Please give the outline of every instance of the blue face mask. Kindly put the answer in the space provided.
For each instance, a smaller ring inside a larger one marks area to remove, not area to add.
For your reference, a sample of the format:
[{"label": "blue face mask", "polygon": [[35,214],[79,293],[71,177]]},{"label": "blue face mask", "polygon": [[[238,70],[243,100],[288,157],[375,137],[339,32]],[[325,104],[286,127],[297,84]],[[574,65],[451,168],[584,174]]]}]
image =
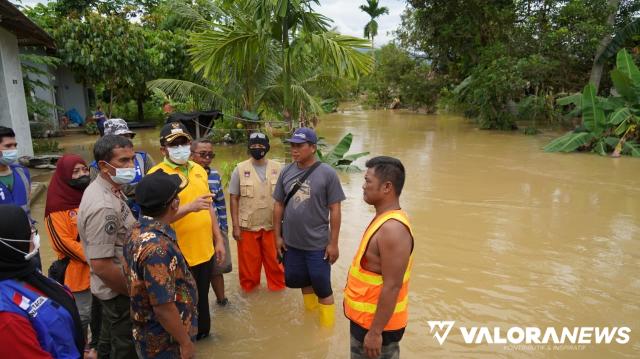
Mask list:
[{"label": "blue face mask", "polygon": [[136,175],[135,168],[117,168],[105,161],[106,164],[115,169],[116,173],[110,176],[111,179],[114,183],[122,185],[131,183],[135,179]]},{"label": "blue face mask", "polygon": [[2,154],[0,158],[0,164],[7,165],[13,164],[17,159],[18,157],[18,153],[17,149],[14,149],[10,150],[2,150],[1,152]]},{"label": "blue face mask", "polygon": [[183,145],[181,146],[171,147],[167,147],[168,154],[171,161],[177,164],[186,164],[191,154],[190,145]]}]

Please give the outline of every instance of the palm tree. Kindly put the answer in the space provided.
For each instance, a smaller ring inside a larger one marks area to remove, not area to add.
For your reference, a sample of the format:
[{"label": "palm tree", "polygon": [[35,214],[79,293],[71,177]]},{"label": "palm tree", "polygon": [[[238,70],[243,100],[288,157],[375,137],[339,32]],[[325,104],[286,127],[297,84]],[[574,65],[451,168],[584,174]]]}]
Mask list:
[{"label": "palm tree", "polygon": [[369,15],[371,19],[364,27],[364,36],[369,39],[371,39],[371,48],[374,49],[374,38],[378,33],[378,24],[375,19],[385,14],[389,14],[388,8],[383,6],[380,8],[378,0],[367,0],[367,5],[360,5],[361,10]]},{"label": "palm tree", "polygon": [[[191,63],[194,69],[209,85],[197,86],[182,84],[166,80],[152,82],[150,86],[161,88],[175,97],[183,90],[196,90],[199,95],[207,94],[208,102],[213,102],[217,96],[242,99],[238,102],[240,109],[255,112],[265,110],[269,113],[276,113],[275,108],[281,110],[286,120],[290,121],[306,114],[318,114],[321,109],[316,98],[308,90],[314,86],[330,84],[340,78],[357,78],[372,71],[373,57],[358,50],[369,46],[366,40],[330,32],[328,25],[331,20],[311,10],[311,4],[316,0],[239,0],[219,3],[217,21],[212,22],[201,19],[192,23],[198,24],[189,39]],[[216,84],[217,89],[212,89],[211,84]],[[186,10],[181,14],[190,14]]]}]

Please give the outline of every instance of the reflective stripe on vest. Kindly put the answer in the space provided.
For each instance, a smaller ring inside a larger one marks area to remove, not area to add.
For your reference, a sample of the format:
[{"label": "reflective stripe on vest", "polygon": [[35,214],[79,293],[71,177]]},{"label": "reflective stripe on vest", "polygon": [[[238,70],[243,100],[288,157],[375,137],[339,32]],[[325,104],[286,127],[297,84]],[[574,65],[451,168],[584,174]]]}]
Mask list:
[{"label": "reflective stripe on vest", "polygon": [[29,320],[35,332],[41,347],[54,358],[66,359],[71,358],[76,359],[80,356],[74,340],[75,327],[71,315],[65,308],[40,294],[24,283],[9,279],[0,281],[0,312],[7,312],[19,315]]},{"label": "reflective stripe on vest", "polygon": [[134,166],[136,174],[136,176],[132,182],[130,183],[131,185],[136,184],[141,181],[145,173],[145,167],[144,169],[145,163],[145,153],[139,152],[135,152],[134,162]]},{"label": "reflective stripe on vest", "polygon": [[[361,262],[366,252],[369,242],[373,236],[385,222],[392,219],[397,220],[406,226],[413,235],[406,213],[399,210],[386,212],[373,220],[364,233],[358,250],[354,258],[348,274],[344,295],[344,311],[347,318],[366,329],[370,329],[377,309],[377,304],[383,285],[383,275],[371,272],[361,267]],[[394,312],[384,328],[385,331],[396,330],[406,327],[408,319],[408,288],[413,259],[412,253],[406,270],[404,274],[402,287],[399,292]]]},{"label": "reflective stripe on vest", "polygon": [[240,185],[239,212],[239,224],[242,229],[253,231],[257,231],[261,229],[270,230],[273,228],[273,212],[274,200],[272,196],[279,175],[281,170],[281,166],[277,161],[268,160],[265,172],[265,182],[261,181],[250,159],[238,164],[238,173]]}]

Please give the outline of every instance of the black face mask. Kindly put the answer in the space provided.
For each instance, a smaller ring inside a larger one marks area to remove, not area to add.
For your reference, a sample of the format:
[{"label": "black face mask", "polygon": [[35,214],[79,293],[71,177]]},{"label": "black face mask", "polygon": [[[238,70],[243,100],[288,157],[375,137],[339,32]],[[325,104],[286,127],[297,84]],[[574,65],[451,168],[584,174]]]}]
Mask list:
[{"label": "black face mask", "polygon": [[250,154],[254,159],[259,160],[266,156],[267,150],[262,148],[252,148],[248,150]]},{"label": "black face mask", "polygon": [[79,190],[83,190],[87,188],[91,181],[89,176],[85,175],[78,178],[69,180],[69,185],[74,188]]}]

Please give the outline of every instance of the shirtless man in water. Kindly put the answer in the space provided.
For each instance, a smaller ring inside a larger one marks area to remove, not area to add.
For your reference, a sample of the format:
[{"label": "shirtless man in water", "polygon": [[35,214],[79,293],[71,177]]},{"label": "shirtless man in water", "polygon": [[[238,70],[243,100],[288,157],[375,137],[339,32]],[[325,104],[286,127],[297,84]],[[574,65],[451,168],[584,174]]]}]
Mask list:
[{"label": "shirtless man in water", "polygon": [[400,209],[399,198],[404,184],[405,176],[404,166],[399,160],[391,157],[381,156],[370,159],[366,164],[367,170],[363,187],[364,201],[376,208],[376,215],[364,233],[358,250],[349,270],[344,296],[344,309],[346,317],[350,320],[351,346],[351,359],[378,358],[391,359],[399,358],[399,342],[402,338],[408,321],[408,287],[413,257],[413,237],[407,214]]}]

